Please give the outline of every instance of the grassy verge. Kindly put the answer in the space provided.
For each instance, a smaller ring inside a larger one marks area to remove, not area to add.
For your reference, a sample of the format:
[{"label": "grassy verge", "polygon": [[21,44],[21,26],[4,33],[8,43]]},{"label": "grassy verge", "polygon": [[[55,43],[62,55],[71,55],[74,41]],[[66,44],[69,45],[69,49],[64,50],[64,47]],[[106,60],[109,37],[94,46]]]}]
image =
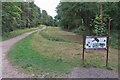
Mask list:
[{"label": "grassy verge", "polygon": [[118,36],[119,33],[118,32],[120,31],[114,30],[111,31],[111,35],[110,38],[111,36],[110,41],[110,46],[113,48],[118,49],[118,47],[120,43],[118,43],[119,38],[118,40],[119,37]]},{"label": "grassy verge", "polygon": [[43,28],[40,26],[39,27],[33,28],[20,29],[7,33],[6,33],[1,37],[0,35],[0,41],[2,41],[15,37],[24,33],[29,32],[35,30],[39,28]]},{"label": "grassy verge", "polygon": [[[15,45],[11,50],[8,55],[8,59],[14,64],[12,65],[17,65],[20,69],[26,72],[37,74],[35,75],[38,76],[38,74],[43,74],[47,77],[56,77],[66,75],[70,72],[73,67],[82,67],[82,57],[81,59],[82,53],[82,44],[80,44],[82,40],[82,39],[77,36],[76,34],[69,32],[64,31],[59,28],[54,28],[50,27],[45,30],[38,32],[22,40]],[[105,53],[107,52],[90,51],[86,51],[85,56],[86,61],[85,64],[86,67],[98,67],[105,68]],[[111,68],[116,70],[117,69],[118,59],[117,60],[118,54],[116,49],[110,49],[109,60],[109,65]]]},{"label": "grassy verge", "polygon": [[0,43],[2,41],[2,37],[0,35]]}]

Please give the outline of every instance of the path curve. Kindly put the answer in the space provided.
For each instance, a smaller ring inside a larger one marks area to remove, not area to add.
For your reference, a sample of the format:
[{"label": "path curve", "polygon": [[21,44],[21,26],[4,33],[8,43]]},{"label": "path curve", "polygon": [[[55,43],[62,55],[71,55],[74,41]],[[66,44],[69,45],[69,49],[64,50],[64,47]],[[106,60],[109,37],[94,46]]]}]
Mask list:
[{"label": "path curve", "polygon": [[6,55],[7,53],[14,44],[21,40],[25,38],[31,34],[38,31],[44,30],[46,27],[41,28],[43,29],[39,29],[34,31],[28,32],[14,38],[1,42],[0,43],[0,47],[2,50],[1,54],[2,58],[2,78],[30,78],[30,77],[34,75],[32,74],[30,75],[19,72],[17,69],[13,68],[9,61],[6,59]]}]

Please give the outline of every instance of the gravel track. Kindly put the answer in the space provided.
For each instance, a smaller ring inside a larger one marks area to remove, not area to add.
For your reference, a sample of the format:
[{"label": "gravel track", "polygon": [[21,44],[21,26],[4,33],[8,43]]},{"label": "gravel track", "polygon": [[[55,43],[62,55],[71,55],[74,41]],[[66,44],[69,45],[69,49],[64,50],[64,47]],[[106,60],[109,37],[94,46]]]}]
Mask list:
[{"label": "gravel track", "polygon": [[118,73],[114,71],[110,70],[103,69],[97,68],[76,68],[78,67],[74,68],[73,69],[71,72],[71,73],[69,77],[74,78],[118,78]]}]

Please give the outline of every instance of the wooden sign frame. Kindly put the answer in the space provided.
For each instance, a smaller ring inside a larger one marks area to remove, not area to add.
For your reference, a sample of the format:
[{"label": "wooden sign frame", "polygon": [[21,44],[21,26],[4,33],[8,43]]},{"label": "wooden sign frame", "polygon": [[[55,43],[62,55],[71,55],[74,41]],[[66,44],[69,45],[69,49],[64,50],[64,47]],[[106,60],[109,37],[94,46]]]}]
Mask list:
[{"label": "wooden sign frame", "polygon": [[[109,36],[105,36],[107,37],[107,45],[106,43],[107,47],[105,48],[103,48],[99,49],[101,48],[93,49],[86,49],[85,46],[86,40],[86,36],[84,36],[83,41],[83,51],[82,55],[83,65],[84,63],[85,55],[84,57],[85,50],[102,50],[107,52],[106,57],[106,68],[108,65],[108,58],[109,46]],[[95,37],[97,36],[93,36],[91,37]],[[97,37],[99,37],[98,35]],[[101,37],[101,36],[100,35],[100,37]]]},{"label": "wooden sign frame", "polygon": [[102,50],[106,51],[106,68],[108,65],[108,59],[109,47],[109,43],[110,31],[110,17],[108,17],[108,31],[107,36],[88,36],[92,38],[99,37],[97,38],[102,37],[107,37],[106,48],[105,50],[105,48],[97,49],[86,49],[85,46],[86,40],[86,36],[83,36],[83,50],[82,57],[83,65],[85,60],[85,55],[84,54],[85,50]]}]

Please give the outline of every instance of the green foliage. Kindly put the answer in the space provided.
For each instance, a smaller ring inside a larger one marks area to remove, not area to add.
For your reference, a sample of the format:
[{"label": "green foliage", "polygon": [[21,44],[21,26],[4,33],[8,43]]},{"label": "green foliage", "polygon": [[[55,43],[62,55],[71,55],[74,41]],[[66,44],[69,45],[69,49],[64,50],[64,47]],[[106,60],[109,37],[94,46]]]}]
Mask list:
[{"label": "green foliage", "polygon": [[48,40],[53,41],[66,42],[71,42],[67,40],[62,37],[58,36],[53,36],[45,33],[41,31],[40,34],[42,37]]},{"label": "green foliage", "polygon": [[[84,25],[85,29],[86,29],[87,35],[93,35],[93,33],[97,32],[95,31],[93,32],[94,27],[95,29],[95,24],[94,26],[90,26],[92,18],[94,20],[96,17],[97,14],[98,16],[100,11],[99,10],[100,6],[99,3],[93,2],[95,3],[79,3],[71,2],[73,3],[66,2],[62,2],[57,6],[56,10],[57,8],[57,12],[58,14],[55,18],[58,23],[59,27],[60,25],[61,27],[69,30],[78,28],[80,25]],[[111,24],[111,29],[117,29],[120,27],[118,26],[119,16],[118,18],[119,14],[118,10],[119,8],[119,3],[111,2],[112,3],[105,2],[107,3],[102,3],[103,8],[102,9],[103,18],[106,19],[106,16],[103,15],[109,15],[111,18],[112,19]],[[105,26],[106,24],[107,23],[103,24],[102,30],[100,31],[104,31],[101,33],[104,33],[106,31],[104,30],[106,26]],[[98,26],[97,24],[96,27]],[[92,24],[94,24],[93,22]],[[99,31],[98,29],[97,31]],[[103,35],[105,34],[101,34]]]},{"label": "green foliage", "polygon": [[[50,16],[46,14],[48,13],[44,10],[42,14],[41,11],[39,7],[34,4],[34,2],[3,2],[2,5],[2,31],[3,37],[5,33],[6,34],[17,29],[21,29],[35,27],[41,24],[52,25],[50,26],[54,25],[53,18]],[[46,12],[45,14],[44,16],[44,12]]]},{"label": "green foliage", "polygon": [[[2,31],[3,33],[13,31],[15,29],[15,25],[16,27],[20,18],[20,15],[22,12],[18,5],[16,4],[18,3],[14,3],[8,2],[9,3],[5,2],[7,3],[3,2],[2,5]],[[3,26],[4,26],[4,27],[3,28]]]},{"label": "green foliage", "polygon": [[119,23],[120,19],[119,14],[120,9],[119,11],[120,6],[119,8],[120,4],[120,2],[110,2],[112,3],[106,2],[108,3],[103,3],[103,14],[106,14],[110,16],[112,20],[111,23],[111,28],[112,30],[120,28],[119,27]]},{"label": "green foliage", "polygon": [[55,17],[58,19],[59,25],[66,29],[70,30],[73,29],[77,28],[81,25],[85,25],[83,26],[86,27],[87,32],[89,32],[89,27],[90,29],[89,24],[91,19],[95,17],[94,16],[97,12],[98,8],[97,10],[98,6],[97,5],[99,4],[95,3],[74,3],[76,2],[71,3],[67,2],[63,3],[62,2],[58,5],[57,10],[58,15]]},{"label": "green foliage", "polygon": [[14,63],[15,65],[17,64],[21,70],[22,68],[23,70],[28,72],[31,73],[31,72],[35,74],[37,73],[41,73],[44,72],[43,75],[46,71],[46,73],[51,73],[48,75],[53,75],[51,74],[57,75],[63,73],[61,74],[66,74],[71,67],[71,62],[62,61],[62,62],[57,60],[53,58],[54,59],[50,59],[46,56],[42,55],[36,51],[32,49],[32,48],[31,44],[30,46],[33,34],[32,36],[28,37],[25,39],[17,43],[11,51],[9,53],[11,54],[8,54],[8,59]]},{"label": "green foliage", "polygon": [[96,15],[96,17],[91,25],[91,26],[95,26],[94,27],[93,31],[94,35],[99,36],[106,36],[108,34],[106,34],[108,31],[107,32],[108,28],[108,19],[107,21],[108,17],[109,16],[103,16],[102,23],[101,25],[101,23],[100,16]]},{"label": "green foliage", "polygon": [[119,39],[118,35],[119,36],[118,32],[120,31],[116,30],[113,30],[112,29],[111,33],[110,37],[111,35],[110,40],[110,46],[113,48],[118,49],[118,47],[120,44],[118,41]]},{"label": "green foliage", "polygon": [[84,26],[81,25],[81,26],[73,30],[73,32],[78,34],[82,36],[85,35],[86,35],[85,29]]},{"label": "green foliage", "polygon": [[[120,2],[108,2],[102,3],[102,19],[103,17],[102,21],[103,23],[101,27],[100,22],[100,3],[95,2],[93,3],[79,3],[71,2],[73,3],[65,2],[59,2],[61,3],[57,6],[56,10],[57,8],[57,13],[58,13],[55,17],[55,19],[57,23],[57,25],[65,29],[65,30],[74,31],[74,32],[79,34],[82,35],[94,35],[103,36],[108,34],[105,34],[109,31],[107,31],[108,25],[108,14],[111,19],[110,26],[110,28],[111,30],[116,30],[118,33],[118,31],[120,27],[119,28],[120,19],[119,15],[120,11]],[[115,46],[116,45],[117,47],[115,40],[118,40],[117,36],[114,41],[114,39],[110,39],[112,40],[110,41],[114,43],[110,43]],[[82,28],[85,30],[83,31],[81,31],[81,27]],[[111,31],[111,34],[115,34],[113,33],[115,32]],[[117,32],[116,35],[118,34]],[[84,26],[84,28],[82,27]],[[80,26],[81,25],[83,26]]]},{"label": "green foliage", "polygon": [[11,32],[4,33],[4,35],[0,38],[1,40],[0,41],[2,41],[15,37],[24,33],[32,31],[38,29],[36,28],[29,28],[31,29],[27,28],[25,29],[23,29],[15,30]]},{"label": "green foliage", "polygon": [[44,10],[42,10],[41,19],[41,23],[48,26],[53,26],[54,25],[54,21],[52,17],[48,15],[46,11]]}]

